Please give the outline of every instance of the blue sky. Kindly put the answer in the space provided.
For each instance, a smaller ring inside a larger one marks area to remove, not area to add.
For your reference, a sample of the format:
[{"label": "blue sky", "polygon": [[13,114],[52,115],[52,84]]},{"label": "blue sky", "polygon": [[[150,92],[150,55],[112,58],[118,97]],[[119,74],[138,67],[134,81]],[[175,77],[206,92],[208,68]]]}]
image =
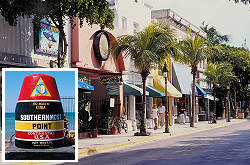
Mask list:
[{"label": "blue sky", "polygon": [[55,78],[60,97],[65,96],[75,96],[75,72],[73,71],[6,71],[5,74],[5,111],[8,112],[13,112],[15,111],[15,107],[19,96],[20,91],[24,77],[25,77],[32,74],[40,73],[47,74]]}]

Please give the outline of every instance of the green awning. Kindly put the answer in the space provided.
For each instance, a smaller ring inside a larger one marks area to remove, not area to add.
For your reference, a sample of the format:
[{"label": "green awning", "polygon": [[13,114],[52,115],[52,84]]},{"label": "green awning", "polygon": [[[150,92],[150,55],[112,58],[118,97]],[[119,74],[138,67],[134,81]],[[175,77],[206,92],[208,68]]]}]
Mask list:
[{"label": "green awning", "polygon": [[146,86],[146,89],[149,93],[148,97],[165,97],[166,96],[165,93],[164,93],[157,89],[151,86]]},{"label": "green awning", "polygon": [[[135,96],[142,96],[143,94],[143,89],[139,87],[136,87],[138,86],[132,84],[124,83],[124,96],[132,95]],[[149,95],[149,93],[150,92],[146,91],[146,95]]]}]

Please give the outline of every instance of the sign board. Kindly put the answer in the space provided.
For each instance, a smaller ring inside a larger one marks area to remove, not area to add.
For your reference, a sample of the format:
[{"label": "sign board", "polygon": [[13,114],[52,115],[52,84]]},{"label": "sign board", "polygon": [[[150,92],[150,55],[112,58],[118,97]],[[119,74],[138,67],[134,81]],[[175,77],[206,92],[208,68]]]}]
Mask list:
[{"label": "sign board", "polygon": [[121,77],[113,76],[115,77],[100,77],[100,83],[103,84],[120,84],[121,82]]},{"label": "sign board", "polygon": [[51,55],[57,56],[58,52],[59,42],[59,29],[55,27],[45,23],[40,22],[40,24],[39,28],[36,28],[35,35],[35,52]]},{"label": "sign board", "polygon": [[114,98],[110,98],[110,107],[114,107],[115,103],[115,99]]}]

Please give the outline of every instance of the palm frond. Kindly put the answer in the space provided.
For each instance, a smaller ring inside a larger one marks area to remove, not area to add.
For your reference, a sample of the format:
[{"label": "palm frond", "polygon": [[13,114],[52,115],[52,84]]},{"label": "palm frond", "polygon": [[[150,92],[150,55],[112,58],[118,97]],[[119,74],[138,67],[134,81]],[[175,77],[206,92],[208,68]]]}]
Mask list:
[{"label": "palm frond", "polygon": [[135,67],[137,67],[140,72],[142,72],[142,70],[150,70],[157,65],[159,65],[168,55],[172,55],[175,53],[174,48],[176,44],[173,43],[175,42],[173,32],[167,27],[157,24],[151,24],[150,26],[146,27],[143,31],[139,32],[132,36],[133,35],[125,35],[118,37],[117,42],[118,42],[117,46],[113,48],[112,54],[117,58],[122,52],[124,58],[128,57],[128,56],[134,61]]}]

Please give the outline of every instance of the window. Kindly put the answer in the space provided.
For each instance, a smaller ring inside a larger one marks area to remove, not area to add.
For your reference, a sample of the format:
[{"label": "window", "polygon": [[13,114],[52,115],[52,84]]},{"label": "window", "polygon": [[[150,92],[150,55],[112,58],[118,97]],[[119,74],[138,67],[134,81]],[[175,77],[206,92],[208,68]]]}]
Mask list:
[{"label": "window", "polygon": [[134,21],[133,28],[133,32],[134,34],[139,31],[139,24],[135,22]]},{"label": "window", "polygon": [[119,19],[117,11],[114,9],[111,10],[114,12],[114,22],[113,22],[115,27],[119,27],[118,22],[118,17]]},{"label": "window", "polygon": [[127,18],[126,17],[122,17],[122,28],[123,30],[127,30]]}]

